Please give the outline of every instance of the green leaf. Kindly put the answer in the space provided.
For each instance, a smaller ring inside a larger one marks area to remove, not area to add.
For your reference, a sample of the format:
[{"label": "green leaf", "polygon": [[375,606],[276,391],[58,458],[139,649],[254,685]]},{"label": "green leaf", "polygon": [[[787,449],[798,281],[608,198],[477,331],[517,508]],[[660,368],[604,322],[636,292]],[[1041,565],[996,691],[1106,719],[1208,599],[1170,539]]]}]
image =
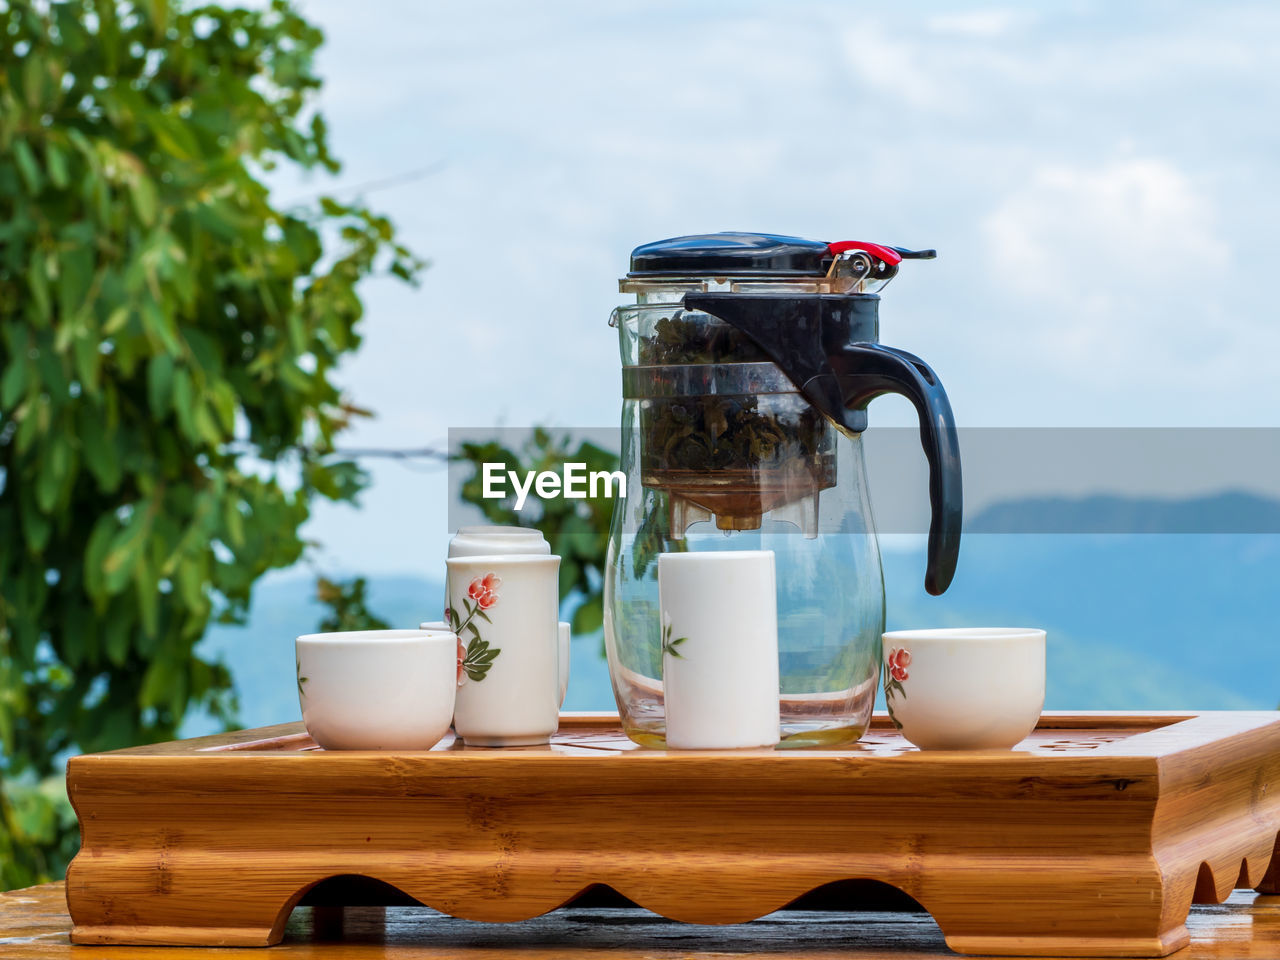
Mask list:
[{"label": "green leaf", "polygon": [[235,416],[237,404],[235,394],[229,383],[220,379],[214,386],[209,395],[210,400],[223,428],[228,436],[234,433],[236,422]]},{"label": "green leaf", "polygon": [[21,519],[24,538],[29,554],[37,556],[47,547],[52,531],[52,524],[48,516],[48,511],[41,511],[36,504],[25,499],[21,506]]},{"label": "green leaf", "polygon": [[85,410],[79,420],[79,433],[80,447],[85,463],[103,492],[110,493],[118,488],[123,476],[123,466],[115,441],[115,433],[105,428],[97,418]]},{"label": "green leaf", "polygon": [[143,708],[155,707],[164,703],[174,679],[173,672],[168,661],[162,658],[157,658],[150,663],[144,675],[138,699],[139,706]]},{"label": "green leaf", "polygon": [[85,592],[100,610],[105,609],[107,594],[105,579],[105,560],[112,540],[119,528],[118,522],[113,512],[106,512],[101,515],[95,523],[88,539],[84,556],[84,580]]},{"label": "green leaf", "polygon": [[33,196],[37,195],[40,191],[42,186],[42,179],[34,153],[26,140],[18,139],[13,144],[13,154],[19,173],[28,193]]},{"label": "green leaf", "polygon": [[162,353],[152,357],[148,364],[147,373],[147,385],[148,401],[153,417],[158,421],[163,420],[171,409],[174,396],[174,361],[170,355]]},{"label": "green leaf", "polygon": [[221,431],[213,416],[210,412],[209,406],[202,401],[194,405],[194,425],[200,438],[210,445],[216,446],[224,439]]},{"label": "green leaf", "polygon": [[135,504],[130,518],[123,529],[119,530],[112,539],[103,564],[104,581],[107,594],[114,595],[121,592],[133,576],[135,568],[141,557],[151,525],[150,503],[144,501]]},{"label": "green leaf", "polygon": [[189,440],[196,443],[200,443],[200,434],[195,422],[194,413],[193,385],[189,374],[185,368],[178,368],[173,375],[173,386],[172,397],[180,429]]},{"label": "green leaf", "polygon": [[157,344],[170,354],[180,354],[180,348],[177,340],[173,321],[153,298],[143,299],[140,315],[144,332]]},{"label": "green leaf", "polygon": [[29,291],[37,311],[37,315],[43,323],[47,323],[51,316],[51,305],[52,301],[46,264],[42,262],[42,258],[33,256],[29,265],[26,278]]},{"label": "green leaf", "polygon": [[73,340],[73,353],[76,369],[76,373],[83,390],[90,396],[96,396],[100,388],[100,378],[102,363],[102,355],[98,348],[99,340],[82,327]]},{"label": "green leaf", "polygon": [[115,334],[124,329],[131,315],[129,308],[125,306],[121,306],[116,308],[112,311],[103,327],[102,332],[103,336],[110,336]]},{"label": "green leaf", "polygon": [[146,557],[145,552],[135,567],[134,583],[138,608],[144,632],[150,638],[157,637],[159,629],[159,603],[160,597],[157,577]]},{"label": "green leaf", "polygon": [[57,188],[62,189],[66,188],[70,181],[65,153],[50,139],[46,144],[46,165],[50,180]]},{"label": "green leaf", "polygon": [[591,634],[603,627],[603,600],[601,594],[594,594],[577,607],[574,613],[571,623],[571,630],[573,634],[578,635]]},{"label": "green leaf", "polygon": [[55,433],[51,439],[43,461],[36,488],[36,501],[41,511],[46,514],[51,513],[56,505],[59,493],[70,466],[71,456],[70,441],[65,433]]},{"label": "green leaf", "polygon": [[122,617],[107,619],[105,642],[105,649],[109,662],[116,667],[123,667],[127,660],[132,638],[133,621]]},{"label": "green leaf", "polygon": [[189,557],[178,564],[175,573],[179,593],[186,607],[190,610],[195,611],[204,609],[208,604],[204,591],[205,578],[202,565],[197,558]]},{"label": "green leaf", "polygon": [[28,362],[25,356],[11,356],[3,376],[0,380],[0,409],[11,410],[22,395],[27,383]]},{"label": "green leaf", "polygon": [[144,173],[139,172],[133,175],[129,182],[131,199],[139,219],[145,226],[150,226],[156,221],[157,203],[157,196],[155,186],[152,180]]},{"label": "green leaf", "polygon": [[240,501],[235,498],[230,498],[224,501],[223,516],[224,527],[227,539],[233,547],[240,548],[245,545],[244,518],[240,510]]}]

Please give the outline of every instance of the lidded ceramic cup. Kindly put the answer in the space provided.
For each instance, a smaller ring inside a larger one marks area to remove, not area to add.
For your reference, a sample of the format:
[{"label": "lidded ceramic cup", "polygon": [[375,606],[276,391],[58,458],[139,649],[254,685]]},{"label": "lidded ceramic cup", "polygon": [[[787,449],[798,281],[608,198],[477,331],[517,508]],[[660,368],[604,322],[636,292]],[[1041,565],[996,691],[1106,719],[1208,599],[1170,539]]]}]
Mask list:
[{"label": "lidded ceramic cup", "polygon": [[463,647],[454,717],[454,728],[467,745],[494,746],[520,746],[547,742],[559,724],[558,607],[559,603],[558,576],[560,557],[552,555],[482,555],[451,558],[447,561],[451,591],[446,617]]}]

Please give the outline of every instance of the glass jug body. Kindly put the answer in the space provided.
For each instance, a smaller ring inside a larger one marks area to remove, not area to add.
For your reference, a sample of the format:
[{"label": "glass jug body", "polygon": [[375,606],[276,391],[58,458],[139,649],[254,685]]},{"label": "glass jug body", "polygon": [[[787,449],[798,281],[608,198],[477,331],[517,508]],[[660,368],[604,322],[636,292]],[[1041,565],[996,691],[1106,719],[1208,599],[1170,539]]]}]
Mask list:
[{"label": "glass jug body", "polygon": [[630,738],[650,747],[663,744],[665,727],[656,557],[662,552],[772,550],[776,554],[782,746],[827,746],[856,741],[867,727],[878,683],[884,615],[883,580],[859,436],[842,432],[814,410],[776,366],[743,334],[708,314],[681,309],[679,288],[641,295],[640,303],[615,310],[623,362],[622,465],[628,479],[627,496],[614,507],[604,588],[604,628],[609,670],[623,726]]}]

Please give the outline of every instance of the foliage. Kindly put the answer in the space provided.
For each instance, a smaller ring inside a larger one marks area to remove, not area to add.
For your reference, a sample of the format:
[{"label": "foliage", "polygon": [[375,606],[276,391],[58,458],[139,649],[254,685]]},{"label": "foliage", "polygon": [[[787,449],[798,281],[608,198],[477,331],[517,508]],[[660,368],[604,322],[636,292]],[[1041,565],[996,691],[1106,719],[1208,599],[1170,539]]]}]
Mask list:
[{"label": "foliage", "polygon": [[344,581],[336,581],[320,576],[316,581],[317,599],[330,610],[317,627],[320,632],[387,629],[389,624],[369,611],[366,598],[367,584],[366,578],[360,577]]},{"label": "foliage", "polygon": [[37,782],[31,775],[6,783],[6,801],[0,826],[0,888],[5,889],[28,885],[38,879],[59,876],[78,848],[79,839],[76,816],[67,796],[64,778],[57,774]]},{"label": "foliage", "polygon": [[323,36],[284,0],[249,9],[187,6],[178,0],[0,1],[0,685],[0,818],[9,830],[7,884],[54,874],[68,834],[28,809],[37,793],[18,795],[20,783],[38,784],[55,773],[60,754],[171,738],[189,709],[204,709],[225,720],[235,711],[229,672],[193,653],[208,623],[242,621],[257,577],[298,560],[305,547],[297,532],[313,496],[352,500],[364,477],[354,462],[332,462],[333,438],[360,410],[345,401],[330,377],[339,360],[359,345],[357,281],[382,269],[410,281],[420,265],[395,239],[392,224],[363,207],[325,199],[297,210],[274,206],[261,174],[277,166],[336,171],[323,118],[307,105],[320,84],[311,64]]},{"label": "foliage", "polygon": [[550,544],[552,553],[561,556],[559,588],[562,601],[573,594],[581,598],[572,619],[572,630],[576,635],[597,631],[603,623],[602,592],[610,523],[614,501],[604,496],[571,499],[559,497],[541,501],[541,512],[517,511],[509,501],[483,498],[482,463],[495,463],[522,476],[529,471],[548,471],[561,473],[565,462],[582,463],[588,473],[599,471],[611,472],[619,469],[619,455],[585,441],[572,448],[569,435],[556,436],[545,428],[535,428],[527,441],[514,450],[495,441],[461,444],[456,459],[472,466],[472,474],[461,484],[461,500],[479,507],[488,522],[539,528]]}]

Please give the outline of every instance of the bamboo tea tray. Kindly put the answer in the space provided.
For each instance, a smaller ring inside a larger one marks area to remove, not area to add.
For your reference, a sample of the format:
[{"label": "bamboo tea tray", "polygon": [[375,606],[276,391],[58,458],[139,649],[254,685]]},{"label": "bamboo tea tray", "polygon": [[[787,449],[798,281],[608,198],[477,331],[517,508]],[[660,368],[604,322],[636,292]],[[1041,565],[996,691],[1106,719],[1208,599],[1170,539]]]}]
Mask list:
[{"label": "bamboo tea tray", "polygon": [[83,845],[68,871],[66,889],[75,943],[269,945],[278,942],[291,909],[331,877],[373,878],[447,914],[483,921],[517,921],[550,911],[599,883],[664,916],[698,924],[756,919],[833,880],[867,878],[894,885],[914,898],[937,919],[949,946],[962,953],[1068,956],[1164,956],[1189,942],[1184,923],[1192,902],[1222,902],[1236,885],[1280,893],[1280,859],[1269,869],[1280,828],[1280,713],[1224,712],[1191,714],[1046,714],[1034,734],[1014,752],[920,753],[878,716],[862,743],[842,750],[671,752],[640,749],[623,736],[613,715],[565,715],[550,746],[500,749],[466,748],[449,738],[426,753],[324,752],[295,724],[73,758],[68,764],[68,791],[80,818]]}]

